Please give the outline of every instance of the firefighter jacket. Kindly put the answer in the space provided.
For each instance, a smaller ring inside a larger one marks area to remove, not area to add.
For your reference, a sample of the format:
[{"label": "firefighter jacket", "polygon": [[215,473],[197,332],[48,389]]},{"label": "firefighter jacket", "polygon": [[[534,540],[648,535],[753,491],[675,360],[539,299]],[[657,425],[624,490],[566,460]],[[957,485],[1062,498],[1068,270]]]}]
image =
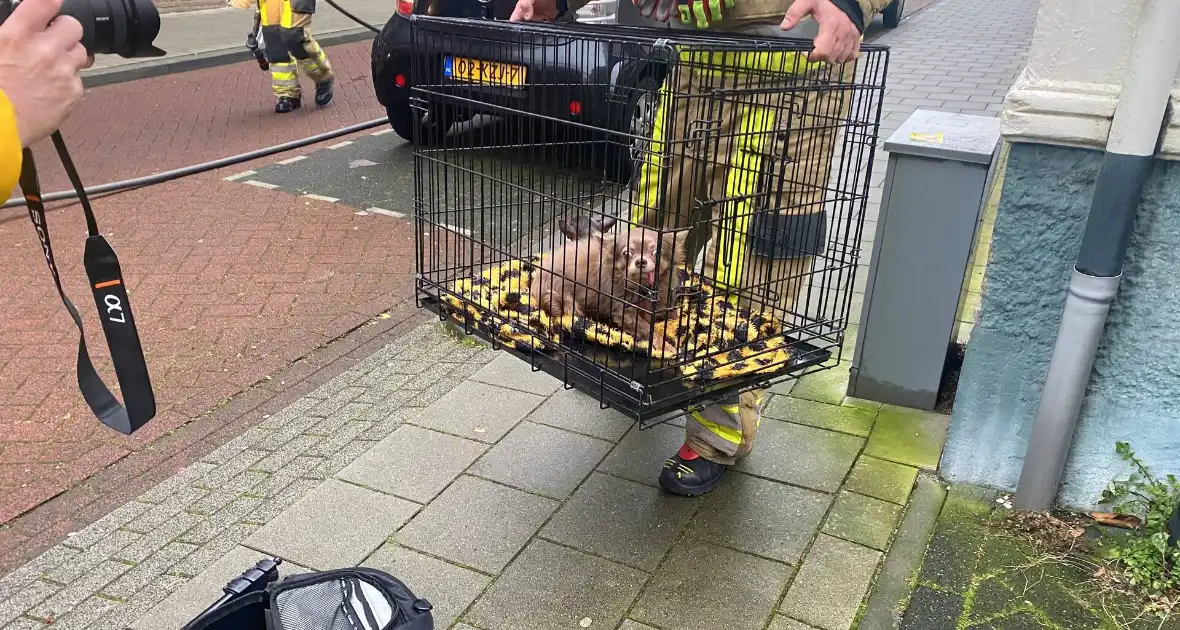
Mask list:
[{"label": "firefighter jacket", "polygon": [[[741,25],[747,23],[764,23],[781,20],[794,0],[732,0],[732,4],[726,0],[724,10],[719,12],[724,16],[720,19],[712,21],[708,26],[720,30],[729,31],[740,30]],[[830,0],[839,8],[846,13],[859,30],[863,31],[867,26],[892,0]],[[589,0],[567,0],[567,12],[575,11],[587,4]],[[660,21],[666,20],[668,16],[675,16],[675,11],[657,11]],[[673,0],[644,0],[650,2],[672,4]]]},{"label": "firefighter jacket", "polygon": [[16,185],[19,178],[22,162],[22,148],[13,106],[6,95],[0,90],[0,194],[2,199],[8,199]]},{"label": "firefighter jacket", "polygon": [[[727,27],[732,23],[756,21],[764,21],[768,18],[782,19],[794,0],[735,0],[733,7],[726,9],[724,22]],[[889,4],[891,0],[831,0],[834,4],[845,12],[862,32],[873,19]]]}]

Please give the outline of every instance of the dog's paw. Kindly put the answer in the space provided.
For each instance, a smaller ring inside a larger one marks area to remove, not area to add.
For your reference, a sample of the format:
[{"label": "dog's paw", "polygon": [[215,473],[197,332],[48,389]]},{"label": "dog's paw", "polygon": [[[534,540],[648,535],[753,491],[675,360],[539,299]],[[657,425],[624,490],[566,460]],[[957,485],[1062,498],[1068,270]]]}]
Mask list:
[{"label": "dog's paw", "polygon": [[659,336],[652,340],[651,345],[653,352],[662,358],[671,358],[677,356],[678,350],[675,344]]}]

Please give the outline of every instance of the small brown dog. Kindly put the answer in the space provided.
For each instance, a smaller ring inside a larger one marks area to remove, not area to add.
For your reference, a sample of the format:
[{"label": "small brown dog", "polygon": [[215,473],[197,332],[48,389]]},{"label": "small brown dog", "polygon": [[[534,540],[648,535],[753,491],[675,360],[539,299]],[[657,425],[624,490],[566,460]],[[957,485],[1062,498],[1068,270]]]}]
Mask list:
[{"label": "small brown dog", "polygon": [[563,219],[559,221],[559,229],[568,240],[575,241],[589,238],[595,235],[601,235],[611,230],[617,221],[614,217],[581,215],[573,219]]},{"label": "small brown dog", "polygon": [[566,240],[542,256],[530,287],[530,302],[552,317],[559,318],[565,315],[584,316],[585,312],[582,307],[588,300],[590,287],[599,285],[603,258],[613,258],[613,235],[608,236],[603,233],[615,224],[615,219],[580,216],[573,219],[562,219],[559,223],[560,230],[566,236]]},{"label": "small brown dog", "polygon": [[597,222],[580,218],[563,223],[563,234],[576,236],[543,255],[530,289],[530,301],[552,317],[581,316],[612,323],[641,341],[651,341],[654,350],[674,354],[675,348],[661,336],[651,340],[652,321],[665,315],[675,288],[672,284],[675,269],[684,263],[686,256],[684,249],[688,231],[665,234],[662,240],[656,230],[641,227],[614,234],[604,234],[615,221]]}]

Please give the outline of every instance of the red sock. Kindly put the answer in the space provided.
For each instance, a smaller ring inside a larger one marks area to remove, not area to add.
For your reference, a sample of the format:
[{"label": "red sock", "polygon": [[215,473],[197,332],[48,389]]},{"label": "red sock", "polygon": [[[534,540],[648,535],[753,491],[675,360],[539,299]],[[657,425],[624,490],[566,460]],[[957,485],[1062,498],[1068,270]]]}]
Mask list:
[{"label": "red sock", "polygon": [[683,444],[678,453],[678,457],[687,461],[691,461],[699,458],[701,456],[690,448],[687,443]]}]

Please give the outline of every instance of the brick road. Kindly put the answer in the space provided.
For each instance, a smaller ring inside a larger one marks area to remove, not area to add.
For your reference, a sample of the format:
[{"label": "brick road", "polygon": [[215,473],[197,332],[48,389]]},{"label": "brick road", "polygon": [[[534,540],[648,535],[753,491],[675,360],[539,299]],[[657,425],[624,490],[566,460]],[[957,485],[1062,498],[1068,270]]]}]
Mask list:
[{"label": "brick road", "polygon": [[[90,89],[62,132],[85,182],[95,184],[145,175],[272,145],[384,116],[384,109],[375,101],[369,67],[369,41],[327,48],[339,79],[333,104],[322,110],[310,106],[284,117],[274,115],[268,75],[251,62]],[[47,143],[37,147],[46,188],[56,190],[69,186]],[[243,13],[243,34],[249,26],[248,14]]]},{"label": "brick road", "polygon": [[[96,200],[100,224],[122,259],[160,403],[158,419],[131,438],[118,435],[94,421],[77,393],[73,372],[76,334],[52,287],[33,232],[21,210],[0,211],[0,266],[7,271],[0,289],[0,306],[11,314],[0,323],[0,393],[6,402],[0,425],[0,523],[4,523],[186,423],[314,349],[369,320],[409,294],[412,244],[407,225],[385,217],[356,215],[348,208],[222,181],[216,173]],[[367,43],[329,50],[343,78],[335,106],[322,112],[311,108],[281,120],[272,114],[265,75],[249,63],[93,90],[63,132],[87,181],[95,183],[141,175],[288,140],[380,116],[367,75]],[[106,356],[79,265],[84,224],[76,206],[50,212],[49,223],[68,292],[88,319],[92,355]],[[0,531],[0,556],[19,537],[8,528]],[[66,182],[47,168],[47,189],[57,189]]]}]

